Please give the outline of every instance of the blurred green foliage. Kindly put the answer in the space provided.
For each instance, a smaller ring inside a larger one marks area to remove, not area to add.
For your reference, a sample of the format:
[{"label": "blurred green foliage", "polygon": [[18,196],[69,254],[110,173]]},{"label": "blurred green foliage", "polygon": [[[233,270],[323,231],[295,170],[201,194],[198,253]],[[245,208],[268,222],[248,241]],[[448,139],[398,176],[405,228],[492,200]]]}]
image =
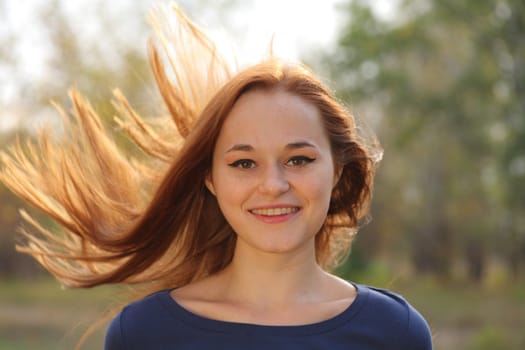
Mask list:
[{"label": "blurred green foliage", "polygon": [[[120,305],[125,299],[120,289],[113,287],[106,287],[88,290],[79,290],[59,289],[56,280],[38,278],[30,281],[25,281],[5,279],[0,280],[0,350],[50,349],[57,350],[61,349],[66,350],[73,349],[83,334],[93,323],[97,322],[113,307]],[[86,342],[82,349],[102,349],[104,333],[107,322],[103,322],[100,327]]]},{"label": "blurred green foliage", "polygon": [[500,328],[492,327],[488,327],[483,329],[471,339],[468,346],[468,350],[481,350],[504,349],[510,349],[512,345],[510,341],[506,330]]},{"label": "blurred green foliage", "polygon": [[516,279],[523,276],[525,261],[525,43],[525,4],[520,0],[501,0],[490,2],[445,0],[441,1],[401,1],[390,17],[380,17],[370,2],[355,0],[339,5],[344,25],[340,33],[337,47],[329,54],[312,59],[329,74],[341,99],[352,103],[352,110],[376,127],[385,150],[385,157],[379,169],[373,206],[374,221],[359,234],[355,249],[363,260],[360,266],[385,255],[393,264],[404,265],[408,257],[414,273],[430,273],[443,279],[464,278],[480,282],[488,275],[492,261],[502,261],[506,268],[504,272]]}]

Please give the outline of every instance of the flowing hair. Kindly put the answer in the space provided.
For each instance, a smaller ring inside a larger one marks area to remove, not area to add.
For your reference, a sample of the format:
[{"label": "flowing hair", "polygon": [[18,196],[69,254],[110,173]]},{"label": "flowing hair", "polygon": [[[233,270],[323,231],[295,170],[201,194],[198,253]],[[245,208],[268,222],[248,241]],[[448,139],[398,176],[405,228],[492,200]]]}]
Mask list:
[{"label": "flowing hair", "polygon": [[361,138],[354,118],[305,65],[287,63],[271,57],[236,74],[218,53],[215,44],[177,8],[172,9],[178,22],[172,26],[167,11],[159,11],[150,19],[158,40],[149,43],[149,58],[156,81],[170,116],[159,123],[144,120],[136,113],[120,91],[115,91],[115,106],[119,114],[115,121],[149,157],[137,159],[119,149],[88,102],[74,89],[70,93],[74,113],[69,114],[57,106],[66,128],[62,138],[53,138],[48,131],[40,131],[36,141],[19,141],[1,155],[2,167],[0,179],[11,190],[59,224],[60,230],[50,230],[22,210],[22,216],[33,229],[22,231],[26,243],[16,246],[19,251],[30,254],[65,285],[73,287],[88,287],[111,283],[147,285],[147,292],[165,288],[179,287],[219,271],[229,264],[233,256],[236,235],[220,211],[216,199],[205,186],[205,179],[211,168],[214,147],[224,121],[240,96],[252,89],[279,89],[302,98],[318,108],[329,140],[337,169],[341,175],[332,195],[327,219],[316,237],[316,257],[319,264],[326,269],[333,268],[348,251],[352,238],[368,212],[375,167],[380,158],[380,149],[374,141]]}]

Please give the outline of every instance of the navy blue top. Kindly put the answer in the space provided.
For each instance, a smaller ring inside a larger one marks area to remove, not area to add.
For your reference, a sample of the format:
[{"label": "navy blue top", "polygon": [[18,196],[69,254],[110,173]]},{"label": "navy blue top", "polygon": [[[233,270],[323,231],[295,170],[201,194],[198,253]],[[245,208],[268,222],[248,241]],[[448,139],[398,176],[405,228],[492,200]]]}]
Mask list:
[{"label": "navy blue top", "polygon": [[312,324],[293,326],[272,326],[240,323],[215,320],[200,316],[185,309],[172,298],[169,290],[164,290],[148,296],[125,307],[111,322],[107,331],[104,350],[170,350],[247,349],[260,350],[264,349],[279,350],[319,349],[340,350],[344,349],[375,350],[432,350],[430,329],[422,316],[402,297],[389,291],[356,284],[358,292],[355,301],[340,314],[327,320]]}]

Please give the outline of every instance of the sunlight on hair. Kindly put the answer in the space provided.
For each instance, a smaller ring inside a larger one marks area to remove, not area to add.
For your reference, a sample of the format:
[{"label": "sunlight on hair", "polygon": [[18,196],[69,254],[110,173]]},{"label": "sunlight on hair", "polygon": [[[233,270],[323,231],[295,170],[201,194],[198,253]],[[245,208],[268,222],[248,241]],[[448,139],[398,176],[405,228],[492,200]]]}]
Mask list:
[{"label": "sunlight on hair", "polygon": [[194,23],[189,20],[178,6],[157,5],[148,18],[156,36],[149,44],[150,61],[161,94],[170,114],[145,120],[136,112],[120,90],[115,89],[113,104],[118,114],[114,121],[148,157],[134,158],[118,147],[96,112],[78,90],[72,89],[69,95],[73,108],[70,114],[59,105],[53,104],[62,118],[64,131],[57,135],[44,128],[38,132],[36,143],[30,140],[18,142],[6,151],[0,153],[2,165],[0,180],[20,197],[52,218],[63,228],[63,233],[52,232],[26,212],[22,212],[22,218],[38,233],[22,229],[27,243],[16,246],[18,250],[32,255],[65,285],[81,287],[100,283],[108,272],[117,269],[122,260],[122,250],[115,241],[129,229],[140,215],[168,166],[172,162],[201,111],[215,93],[231,76],[233,70],[220,54],[215,45]]}]

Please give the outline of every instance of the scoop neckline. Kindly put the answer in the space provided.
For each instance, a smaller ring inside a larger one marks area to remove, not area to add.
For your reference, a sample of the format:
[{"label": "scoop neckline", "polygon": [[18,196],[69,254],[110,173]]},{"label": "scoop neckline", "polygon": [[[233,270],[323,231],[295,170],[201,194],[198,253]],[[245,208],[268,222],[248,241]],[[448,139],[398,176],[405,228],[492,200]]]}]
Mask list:
[{"label": "scoop neckline", "polygon": [[359,313],[368,298],[369,290],[366,286],[361,285],[350,282],[356,288],[357,292],[354,301],[347,306],[342,312],[328,319],[318,322],[301,325],[267,325],[218,320],[199,315],[181,306],[176,300],[172,298],[170,292],[174,289],[165,290],[158,294],[162,304],[171,314],[175,319],[194,328],[203,329],[220,333],[230,333],[252,335],[254,334],[263,335],[286,336],[309,335],[325,332],[338,327],[348,322]]}]

